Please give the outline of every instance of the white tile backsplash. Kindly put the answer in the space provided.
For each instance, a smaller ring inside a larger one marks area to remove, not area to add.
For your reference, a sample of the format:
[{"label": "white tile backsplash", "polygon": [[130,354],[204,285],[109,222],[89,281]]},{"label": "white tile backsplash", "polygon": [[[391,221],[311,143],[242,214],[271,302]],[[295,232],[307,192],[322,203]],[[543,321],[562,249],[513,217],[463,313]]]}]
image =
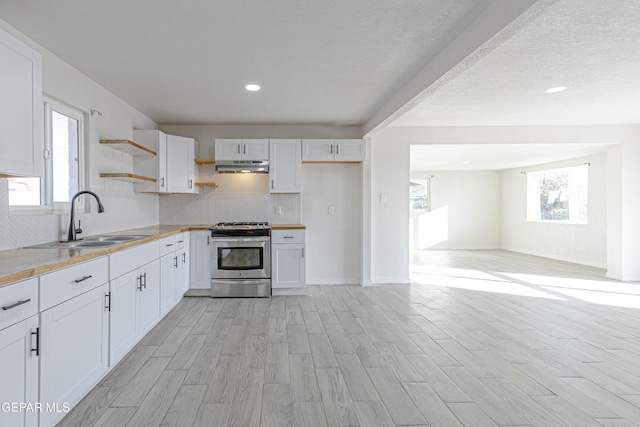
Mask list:
[{"label": "white tile backsplash", "polygon": [[[218,194],[210,190],[204,190],[210,192],[198,195],[166,195],[160,196],[160,223],[165,224],[213,224],[224,221],[267,221],[276,224],[301,223],[300,194],[271,194],[267,193],[239,194]],[[278,207],[282,207],[282,215],[277,215],[276,211]]]},{"label": "white tile backsplash", "polygon": [[[83,235],[92,235],[157,224],[159,223],[157,195],[137,194],[130,191],[120,191],[103,188],[93,188],[100,198],[105,208],[105,212],[98,215],[95,200],[86,196],[85,204],[89,204],[89,212],[76,212],[76,218],[82,221],[81,227],[84,231]],[[69,214],[49,214],[10,212],[8,201],[8,181],[0,178],[0,250],[6,250],[59,240],[66,238],[70,219]]]}]

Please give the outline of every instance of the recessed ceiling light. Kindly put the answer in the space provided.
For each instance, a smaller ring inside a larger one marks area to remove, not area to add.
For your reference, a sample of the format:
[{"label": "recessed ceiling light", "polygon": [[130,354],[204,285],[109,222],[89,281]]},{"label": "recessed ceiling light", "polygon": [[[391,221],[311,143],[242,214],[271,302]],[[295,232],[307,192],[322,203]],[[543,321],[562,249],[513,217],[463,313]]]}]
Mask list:
[{"label": "recessed ceiling light", "polygon": [[548,94],[557,93],[565,90],[568,88],[565,86],[556,86],[558,87],[553,87],[546,90],[545,93],[550,93]]},{"label": "recessed ceiling light", "polygon": [[472,162],[470,161],[466,160],[468,161],[464,161],[461,163],[465,164],[469,164]]},{"label": "recessed ceiling light", "polygon": [[255,84],[247,84],[245,87],[246,90],[249,91],[258,91],[262,88],[259,85]]}]

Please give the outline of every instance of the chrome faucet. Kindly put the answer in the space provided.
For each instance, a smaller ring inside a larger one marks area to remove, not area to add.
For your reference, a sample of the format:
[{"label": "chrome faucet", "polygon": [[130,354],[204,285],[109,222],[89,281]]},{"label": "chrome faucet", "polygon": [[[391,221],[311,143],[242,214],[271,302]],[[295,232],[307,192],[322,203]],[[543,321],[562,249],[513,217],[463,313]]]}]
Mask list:
[{"label": "chrome faucet", "polygon": [[104,213],[104,208],[99,197],[93,192],[85,190],[86,191],[80,191],[73,196],[71,201],[70,224],[68,234],[68,241],[76,241],[77,239],[76,234],[82,232],[81,228],[76,229],[74,217],[75,205],[74,203],[77,197],[83,194],[87,194],[91,195],[96,199],[98,206],[97,213]]}]

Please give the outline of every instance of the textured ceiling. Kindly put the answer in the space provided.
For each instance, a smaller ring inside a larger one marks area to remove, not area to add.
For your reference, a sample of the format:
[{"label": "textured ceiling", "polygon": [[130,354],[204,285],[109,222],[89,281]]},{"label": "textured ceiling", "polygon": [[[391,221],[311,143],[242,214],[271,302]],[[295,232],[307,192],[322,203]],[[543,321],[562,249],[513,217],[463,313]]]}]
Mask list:
[{"label": "textured ceiling", "polygon": [[[80,0],[1,0],[0,17],[160,124],[179,123],[285,123],[361,124],[389,97],[468,25],[489,1],[485,0],[414,0],[254,0],[242,1],[208,0],[173,1],[167,0],[114,0],[99,2]],[[242,88],[249,82],[261,84],[264,90],[249,94]]]},{"label": "textured ceiling", "polygon": [[474,144],[422,145],[412,145],[410,153],[410,171],[466,171],[489,170],[502,170],[543,164],[558,161],[578,158],[605,152],[608,144],[555,144]]},{"label": "textured ceiling", "polygon": [[[417,105],[395,120],[392,126],[467,126],[616,124],[640,123],[640,6],[640,2],[627,0],[611,2],[596,0],[559,0],[548,4],[535,19],[520,28],[509,38],[493,44],[491,52],[455,75],[444,76],[441,82],[425,92]],[[546,89],[560,85],[569,87],[566,91],[554,94],[545,94]]]}]

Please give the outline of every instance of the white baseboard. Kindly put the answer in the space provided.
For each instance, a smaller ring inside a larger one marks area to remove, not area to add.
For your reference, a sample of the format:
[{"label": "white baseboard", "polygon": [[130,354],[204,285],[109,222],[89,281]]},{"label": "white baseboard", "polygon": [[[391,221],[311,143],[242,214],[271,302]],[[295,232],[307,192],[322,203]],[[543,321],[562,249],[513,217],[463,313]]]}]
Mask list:
[{"label": "white baseboard", "polygon": [[589,261],[579,259],[570,257],[554,256],[552,254],[516,248],[503,247],[502,250],[514,252],[550,259],[577,264],[598,268],[602,269],[606,269],[607,267],[606,263]]},{"label": "white baseboard", "polygon": [[276,288],[272,289],[272,296],[281,296],[306,295],[306,287],[302,287],[304,288]]},{"label": "white baseboard", "polygon": [[372,277],[371,282],[374,284],[409,284],[411,279],[407,276],[408,277]]},{"label": "white baseboard", "polygon": [[360,279],[352,278],[340,278],[338,279],[307,279],[307,285],[360,285],[361,281]]}]

